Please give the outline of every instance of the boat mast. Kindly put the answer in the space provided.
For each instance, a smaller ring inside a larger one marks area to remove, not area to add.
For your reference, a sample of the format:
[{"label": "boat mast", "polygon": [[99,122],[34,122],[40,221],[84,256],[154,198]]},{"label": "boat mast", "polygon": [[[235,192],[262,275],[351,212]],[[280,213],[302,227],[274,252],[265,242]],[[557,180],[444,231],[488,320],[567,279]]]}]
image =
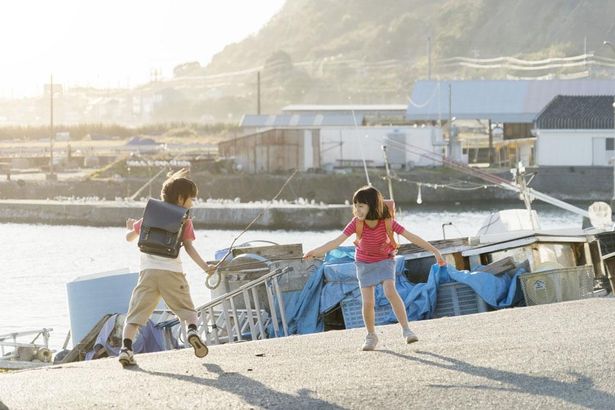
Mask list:
[{"label": "boat mast", "polygon": [[532,198],[528,190],[527,183],[525,177],[525,168],[520,160],[515,169],[511,170],[513,172],[516,184],[518,187],[520,192],[520,196],[524,203],[529,215],[528,215],[533,229],[535,232],[538,228],[536,222],[533,217],[532,212],[531,204]]},{"label": "boat mast", "polygon": [[388,183],[389,197],[392,200],[394,200],[394,197],[392,184],[392,180],[388,158],[387,151],[387,146],[385,145],[381,145],[381,149],[383,150],[385,167],[386,171],[386,178]]}]

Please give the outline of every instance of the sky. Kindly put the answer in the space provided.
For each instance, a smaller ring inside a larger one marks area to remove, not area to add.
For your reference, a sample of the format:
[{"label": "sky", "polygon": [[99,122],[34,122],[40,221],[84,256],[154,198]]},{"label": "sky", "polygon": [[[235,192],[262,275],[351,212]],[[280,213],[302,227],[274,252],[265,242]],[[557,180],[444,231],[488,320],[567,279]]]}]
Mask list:
[{"label": "sky", "polygon": [[133,87],[148,82],[157,70],[159,78],[172,78],[173,67],[181,63],[197,61],[204,66],[228,44],[239,41],[256,32],[281,9],[285,0],[57,0],[18,0],[3,4],[0,20],[0,98],[17,98],[41,95],[44,86],[53,74],[53,81],[64,86]]}]

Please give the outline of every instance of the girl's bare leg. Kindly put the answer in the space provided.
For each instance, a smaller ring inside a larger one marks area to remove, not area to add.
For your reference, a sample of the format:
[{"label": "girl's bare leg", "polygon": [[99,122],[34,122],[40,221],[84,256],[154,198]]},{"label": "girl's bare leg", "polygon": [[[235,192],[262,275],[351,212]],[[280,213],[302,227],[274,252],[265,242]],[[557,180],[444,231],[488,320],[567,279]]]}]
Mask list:
[{"label": "girl's bare leg", "polygon": [[395,287],[395,282],[392,280],[385,280],[383,283],[383,287],[384,293],[386,297],[389,301],[393,309],[393,311],[399,323],[403,329],[408,328],[408,321],[405,306]]},{"label": "girl's bare leg", "polygon": [[368,333],[375,334],[375,303],[374,288],[372,285],[371,287],[361,288],[362,302],[362,312],[365,325]]}]

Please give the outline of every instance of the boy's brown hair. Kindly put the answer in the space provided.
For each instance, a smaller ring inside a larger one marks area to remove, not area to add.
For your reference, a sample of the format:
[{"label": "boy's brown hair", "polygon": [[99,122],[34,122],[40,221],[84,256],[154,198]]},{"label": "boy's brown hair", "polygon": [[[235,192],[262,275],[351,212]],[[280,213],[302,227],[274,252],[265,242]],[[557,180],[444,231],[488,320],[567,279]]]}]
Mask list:
[{"label": "boy's brown hair", "polygon": [[183,169],[179,171],[169,176],[169,177],[163,184],[161,192],[161,199],[169,203],[177,204],[180,196],[185,199],[189,198],[193,198],[197,196],[198,190],[194,182],[189,179],[187,170]]},{"label": "boy's brown hair", "polygon": [[385,206],[384,199],[381,193],[375,188],[371,186],[364,186],[356,191],[353,196],[353,205],[360,203],[368,205],[369,209],[366,219],[369,220],[376,220],[393,218],[388,206]]}]

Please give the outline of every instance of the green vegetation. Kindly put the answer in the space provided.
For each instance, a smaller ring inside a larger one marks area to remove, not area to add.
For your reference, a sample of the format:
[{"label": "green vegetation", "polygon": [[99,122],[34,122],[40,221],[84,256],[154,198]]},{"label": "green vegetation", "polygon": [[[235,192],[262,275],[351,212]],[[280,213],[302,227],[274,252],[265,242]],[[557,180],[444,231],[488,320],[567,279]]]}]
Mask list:
[{"label": "green vegetation", "polygon": [[[228,46],[213,58],[208,66],[200,69],[201,74],[213,75],[233,72],[262,66],[262,104],[264,112],[274,112],[287,103],[404,103],[415,80],[428,78],[428,37],[431,38],[432,78],[500,78],[536,76],[562,73],[557,70],[547,73],[508,72],[496,69],[482,70],[442,64],[443,59],[454,57],[490,58],[508,56],[531,60],[578,55],[590,50],[607,57],[615,57],[614,51],[601,46],[604,40],[615,40],[611,16],[615,15],[615,3],[601,0],[549,0],[537,2],[533,0],[389,0],[378,2],[370,0],[356,0],[350,3],[331,0],[288,0],[281,11],[255,35]],[[254,95],[255,78],[244,82],[244,89],[226,90],[231,95]],[[199,69],[191,64],[189,73]]]}]

